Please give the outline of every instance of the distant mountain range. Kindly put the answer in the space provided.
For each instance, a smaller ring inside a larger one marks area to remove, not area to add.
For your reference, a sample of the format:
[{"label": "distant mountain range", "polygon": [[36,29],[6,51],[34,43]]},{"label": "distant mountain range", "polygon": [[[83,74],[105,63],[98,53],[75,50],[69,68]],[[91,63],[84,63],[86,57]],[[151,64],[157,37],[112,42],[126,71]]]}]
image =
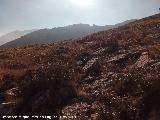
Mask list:
[{"label": "distant mountain range", "polygon": [[0,45],[2,45],[8,42],[12,41],[21,37],[34,31],[37,31],[35,30],[27,30],[21,31],[17,30],[12,32],[11,32],[0,37]]},{"label": "distant mountain range", "polygon": [[[15,32],[8,34],[6,38],[10,38],[11,39],[3,40],[7,42],[8,43],[3,44],[0,48],[11,48],[28,45],[37,44],[48,43],[54,41],[62,40],[73,39],[81,37],[94,33],[101,31],[102,31],[118,27],[129,23],[135,21],[135,19],[131,19],[133,20],[128,20],[124,22],[114,25],[99,26],[95,25],[91,26],[87,24],[75,24],[63,27],[59,27],[51,29],[41,29],[36,31],[30,32],[32,31],[26,31],[25,33],[21,32]],[[13,38],[16,38],[14,41]]]}]

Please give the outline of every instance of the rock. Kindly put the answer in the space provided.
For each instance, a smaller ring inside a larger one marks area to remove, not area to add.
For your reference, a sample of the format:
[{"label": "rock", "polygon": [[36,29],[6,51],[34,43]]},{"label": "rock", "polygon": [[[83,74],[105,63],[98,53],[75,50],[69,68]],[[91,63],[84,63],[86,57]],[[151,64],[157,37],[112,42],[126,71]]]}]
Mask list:
[{"label": "rock", "polygon": [[130,66],[135,65],[135,61],[136,63],[139,58],[140,58],[141,54],[139,51],[131,53],[133,52],[129,51],[128,53],[116,55],[115,57],[110,58],[107,62],[112,64],[113,63],[119,66],[119,68],[121,68],[122,69],[128,67],[126,66]]},{"label": "rock", "polygon": [[59,47],[56,51],[57,54],[67,54],[69,52],[69,48],[61,47]]},{"label": "rock", "polygon": [[88,61],[86,65],[83,67],[83,72],[88,76],[92,76],[90,77],[94,76],[98,77],[100,75],[101,71],[101,66],[99,62],[98,63],[98,58],[92,58],[92,59]]},{"label": "rock", "polygon": [[127,54],[121,54],[119,55],[118,55],[114,57],[107,61],[108,62],[115,62],[126,58],[127,56]]},{"label": "rock", "polygon": [[144,67],[149,61],[149,57],[147,52],[143,52],[142,54],[135,64],[135,66],[139,68],[140,67]]},{"label": "rock", "polygon": [[83,69],[85,72],[95,64],[98,59],[99,58],[92,58],[92,59],[87,62],[87,63],[83,68]]},{"label": "rock", "polygon": [[81,82],[91,83],[94,82],[95,78],[90,76],[86,77],[88,78],[84,78],[83,82],[82,80]]},{"label": "rock", "polygon": [[12,96],[16,96],[20,94],[20,90],[19,92],[18,88],[13,88],[11,89],[6,91],[5,94],[8,95]]},{"label": "rock", "polygon": [[89,43],[89,45],[92,44],[93,44],[92,40],[91,42],[85,42],[83,43],[88,45]]},{"label": "rock", "polygon": [[104,53],[106,49],[104,48],[100,48],[94,52],[93,55],[99,55]]},{"label": "rock", "polygon": [[160,66],[160,62],[156,62],[158,63],[155,63],[151,66]]},{"label": "rock", "polygon": [[76,54],[75,60],[77,61],[77,65],[82,65],[83,66],[91,57],[91,55],[90,54],[86,52],[83,52],[81,53],[77,55]]},{"label": "rock", "polygon": [[160,38],[160,34],[150,34],[146,36],[149,37],[150,37],[155,39]]}]

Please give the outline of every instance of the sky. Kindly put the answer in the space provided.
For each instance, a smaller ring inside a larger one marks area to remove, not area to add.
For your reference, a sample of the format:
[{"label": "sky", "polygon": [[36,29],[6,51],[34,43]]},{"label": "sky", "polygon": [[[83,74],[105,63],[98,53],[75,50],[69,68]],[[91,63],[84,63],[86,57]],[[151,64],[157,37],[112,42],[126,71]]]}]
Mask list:
[{"label": "sky", "polygon": [[6,33],[16,30],[37,29],[46,28],[50,28],[69,25],[74,24],[83,23],[93,25],[91,24],[102,25],[109,25],[118,23],[122,22],[126,20],[134,19],[138,19],[155,14],[160,12],[159,10],[160,4],[160,0],[0,0],[0,36]]}]

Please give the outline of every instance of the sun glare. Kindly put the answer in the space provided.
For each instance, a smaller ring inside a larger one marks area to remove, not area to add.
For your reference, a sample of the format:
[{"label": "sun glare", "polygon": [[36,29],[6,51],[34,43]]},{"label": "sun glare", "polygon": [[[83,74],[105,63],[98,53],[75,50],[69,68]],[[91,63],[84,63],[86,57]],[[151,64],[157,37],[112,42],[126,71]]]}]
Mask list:
[{"label": "sun glare", "polygon": [[93,4],[93,0],[71,0],[72,3],[77,6],[82,7],[91,7]]}]

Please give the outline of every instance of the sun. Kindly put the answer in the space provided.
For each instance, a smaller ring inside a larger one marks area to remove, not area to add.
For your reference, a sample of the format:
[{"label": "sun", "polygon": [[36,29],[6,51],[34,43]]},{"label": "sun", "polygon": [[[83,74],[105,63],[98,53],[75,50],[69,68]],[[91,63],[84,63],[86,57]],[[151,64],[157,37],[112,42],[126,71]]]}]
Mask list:
[{"label": "sun", "polygon": [[93,0],[71,0],[71,2],[75,5],[79,7],[91,7],[93,4]]}]

